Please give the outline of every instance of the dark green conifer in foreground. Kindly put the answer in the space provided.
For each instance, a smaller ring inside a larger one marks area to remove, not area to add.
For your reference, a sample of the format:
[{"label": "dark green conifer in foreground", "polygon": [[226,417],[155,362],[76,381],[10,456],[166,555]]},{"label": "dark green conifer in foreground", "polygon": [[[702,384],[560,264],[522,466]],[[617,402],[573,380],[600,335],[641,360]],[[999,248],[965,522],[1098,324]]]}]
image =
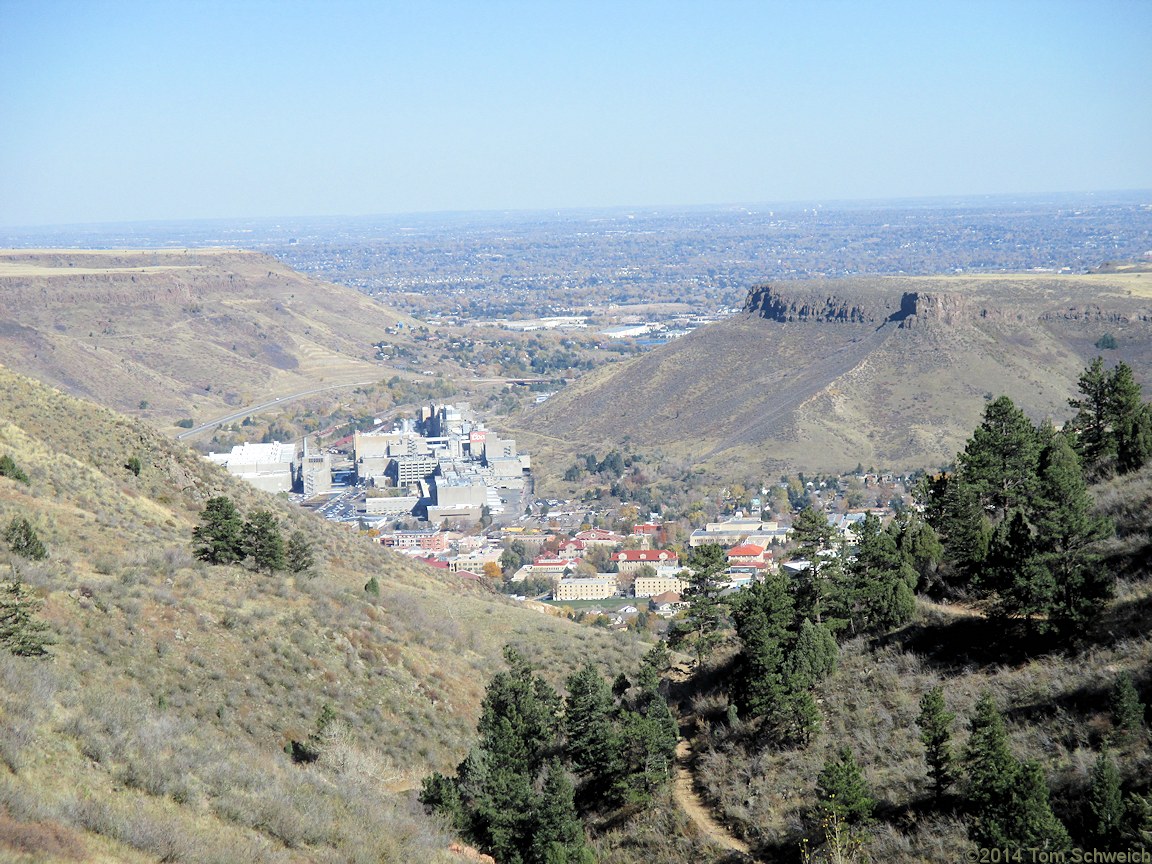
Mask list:
[{"label": "dark green conifer in foreground", "polygon": [[915,610],[915,589],[918,579],[917,571],[900,549],[895,536],[884,530],[878,517],[869,512],[856,530],[857,548],[854,557],[844,569],[844,574],[833,601],[840,615],[848,621],[851,633],[880,632],[905,624],[912,618]]},{"label": "dark green conifer in foreground", "polygon": [[244,524],[240,514],[231,499],[226,496],[216,496],[208,500],[202,513],[200,524],[193,529],[193,551],[197,558],[212,564],[229,564],[239,562],[244,556]]},{"label": "dark green conifer in foreground", "polygon": [[687,562],[689,570],[688,587],[684,594],[688,607],[685,617],[676,629],[669,634],[674,644],[683,645],[693,652],[699,664],[710,655],[720,642],[720,632],[726,617],[726,606],[721,597],[722,586],[718,577],[727,567],[727,558],[724,549],[716,544],[705,544],[691,549]]},{"label": "dark green conifer in foreground", "polygon": [[[928,484],[927,515],[940,532],[954,587],[990,600],[993,613],[1005,618],[1023,621],[1025,632],[1056,630],[1066,634],[1079,633],[1099,614],[1111,593],[1114,575],[1100,565],[1099,543],[1114,533],[1110,521],[1096,515],[1081,461],[1066,434],[1057,433],[1049,423],[1035,429],[1006,396],[987,407],[984,420],[958,458],[959,469]],[[1093,413],[1084,411],[1081,445],[1094,434],[1106,437],[1110,428],[1106,412],[1099,429]]]},{"label": "dark green conifer in foreground", "polygon": [[817,780],[817,791],[821,810],[837,815],[850,825],[858,826],[866,824],[871,820],[875,802],[871,797],[862,772],[849,747],[841,747],[834,758],[830,758],[824,765]]},{"label": "dark green conifer in foreground", "polygon": [[955,782],[955,759],[951,742],[951,729],[956,715],[947,710],[942,687],[938,686],[924,694],[920,702],[920,713],[917,720],[920,730],[920,739],[926,749],[926,760],[936,802],[939,804],[948,788]]},{"label": "dark green conifer in foreground", "polygon": [[243,523],[243,549],[245,554],[252,558],[254,568],[271,574],[286,569],[285,547],[279,523],[271,512],[266,510],[257,510]]},{"label": "dark green conifer in foreground", "polygon": [[[424,780],[420,800],[425,806],[446,816],[469,840],[504,864],[592,864],[596,860],[588,847],[578,805],[603,815],[625,805],[631,809],[647,806],[671,774],[677,738],[676,722],[648,672],[641,671],[639,687],[623,682],[613,691],[592,665],[586,664],[568,678],[569,694],[564,704],[518,652],[508,647],[505,654],[510,670],[496,674],[490,683],[483,702],[476,744],[451,778],[437,773]],[[645,664],[658,662],[657,651]]]},{"label": "dark green conifer in foreground", "polygon": [[1087,828],[1097,848],[1106,849],[1119,844],[1125,821],[1125,809],[1120,774],[1109,750],[1105,747],[1099,755],[1092,769],[1090,786],[1087,802]]},{"label": "dark green conifer in foreground", "polygon": [[1083,373],[1077,385],[1082,398],[1069,400],[1069,406],[1078,411],[1065,428],[1083,461],[1086,472],[1091,477],[1106,477],[1115,471],[1124,474],[1138,470],[1152,458],[1152,405],[1143,403],[1141,389],[1128,365],[1122,362],[1109,371],[1104,368],[1103,357],[1097,357]]},{"label": "dark green conifer in foreground", "polygon": [[1145,708],[1134,685],[1131,675],[1122,672],[1113,686],[1109,699],[1113,725],[1116,731],[1116,737],[1121,741],[1130,741],[1143,733]]},{"label": "dark green conifer in foreground", "polygon": [[963,756],[965,772],[964,796],[971,812],[970,836],[977,845],[988,848],[1015,848],[1054,851],[1067,849],[1070,844],[1068,833],[1052,811],[1049,803],[1047,783],[1042,768],[1034,762],[1020,763],[1011,752],[1003,719],[990,694],[984,693],[978,702],[971,723],[971,734]]}]

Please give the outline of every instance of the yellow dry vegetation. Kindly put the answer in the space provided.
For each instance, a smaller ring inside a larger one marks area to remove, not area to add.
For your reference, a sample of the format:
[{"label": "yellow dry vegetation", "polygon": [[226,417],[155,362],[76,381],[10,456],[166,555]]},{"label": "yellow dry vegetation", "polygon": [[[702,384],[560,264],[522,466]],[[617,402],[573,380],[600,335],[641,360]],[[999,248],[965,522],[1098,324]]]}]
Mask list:
[{"label": "yellow dry vegetation", "polygon": [[[55,638],[48,659],[15,658],[0,650],[0,850],[9,836],[41,845],[32,860],[77,860],[134,862],[152,860],[276,862],[341,861],[449,861],[442,824],[411,810],[409,793],[432,770],[447,770],[462,758],[473,736],[485,682],[502,666],[501,648],[511,642],[557,685],[572,671],[572,657],[590,658],[608,672],[633,671],[645,646],[629,634],[600,631],[530,610],[474,585],[392,554],[356,531],[326,522],[280,498],[257,492],[144,424],[41,386],[0,366],[0,449],[30,477],[30,484],[0,476],[0,527],[16,516],[28,518],[49,550],[48,560],[31,563],[0,547],[0,573],[17,575],[44,601],[41,613]],[[271,510],[287,535],[299,529],[313,540],[318,563],[311,577],[257,573],[244,566],[211,566],[191,556],[191,535],[208,496],[227,494],[246,517],[258,509]],[[327,704],[337,716],[315,765],[295,764],[284,748],[313,734]],[[379,596],[367,596],[362,587],[374,575],[380,584]],[[126,466],[133,455],[143,462],[139,477]]]},{"label": "yellow dry vegetation", "polygon": [[1147,297],[1152,296],[1152,272],[1131,272],[1120,268],[1118,272],[1079,274],[1045,272],[976,274],[961,273],[926,276],[891,276],[881,277],[886,281],[912,284],[925,282],[959,286],[963,284],[994,284],[1000,286],[1015,284],[1025,287],[1042,287],[1046,288],[1065,287],[1081,287],[1104,293]]}]

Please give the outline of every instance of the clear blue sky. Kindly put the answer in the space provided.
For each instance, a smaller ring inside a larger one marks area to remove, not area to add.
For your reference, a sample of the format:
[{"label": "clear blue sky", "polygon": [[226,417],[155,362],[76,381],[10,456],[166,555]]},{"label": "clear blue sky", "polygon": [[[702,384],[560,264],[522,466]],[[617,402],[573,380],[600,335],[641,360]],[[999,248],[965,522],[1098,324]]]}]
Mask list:
[{"label": "clear blue sky", "polygon": [[1152,2],[1145,0],[910,2],[599,0],[406,0],[279,0],[0,0],[0,225],[23,226],[103,221],[830,200],[1000,193],[1152,189]]}]

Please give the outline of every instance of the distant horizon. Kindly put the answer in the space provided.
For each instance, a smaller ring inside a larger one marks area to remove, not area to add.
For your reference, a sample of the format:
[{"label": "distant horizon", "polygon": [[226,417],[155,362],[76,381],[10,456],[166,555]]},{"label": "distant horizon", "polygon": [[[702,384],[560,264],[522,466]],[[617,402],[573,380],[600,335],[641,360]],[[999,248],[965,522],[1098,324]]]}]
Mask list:
[{"label": "distant horizon", "polygon": [[839,199],[798,199],[783,201],[738,201],[691,204],[614,204],[560,207],[420,210],[349,213],[322,213],[149,218],[85,222],[0,225],[0,231],[18,233],[199,224],[231,225],[240,223],[313,222],[446,217],[543,216],[634,212],[649,214],[683,212],[722,212],[749,208],[795,212],[816,208],[829,210],[900,209],[932,208],[982,203],[1009,205],[1013,203],[1041,204],[1051,199],[1054,204],[1060,199],[1084,199],[1083,203],[1094,203],[1089,200],[1098,197],[1105,203],[1139,204],[1138,198],[1148,196],[1147,204],[1152,207],[1152,186],[1145,188],[1053,191],[1032,193],[1002,192]]},{"label": "distant horizon", "polygon": [[828,0],[804,5],[775,0],[586,0],[406,3],[393,0],[0,0],[0,216],[8,228],[393,214],[527,212],[708,206],[707,202],[846,202],[1049,194],[1048,189],[1152,189],[1152,112],[1142,110],[1152,76],[1152,4],[1142,0],[951,0]]}]

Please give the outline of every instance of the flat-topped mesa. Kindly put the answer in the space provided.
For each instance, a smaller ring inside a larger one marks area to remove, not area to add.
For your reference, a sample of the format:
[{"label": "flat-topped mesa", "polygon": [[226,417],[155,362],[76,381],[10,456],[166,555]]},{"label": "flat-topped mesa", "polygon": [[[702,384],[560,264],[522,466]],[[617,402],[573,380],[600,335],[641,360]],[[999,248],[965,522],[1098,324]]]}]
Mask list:
[{"label": "flat-topped mesa", "polygon": [[786,290],[774,285],[760,286],[750,289],[743,311],[777,322],[861,324],[876,327],[892,324],[906,329],[940,325],[950,326],[987,320],[1003,320],[1035,318],[1042,312],[1038,307],[1028,311],[1018,304],[1004,305],[992,302],[988,298],[949,291],[885,291],[881,286],[859,291],[844,283],[790,284]]},{"label": "flat-topped mesa", "polygon": [[832,293],[824,286],[814,286],[791,285],[786,292],[773,285],[763,285],[752,288],[747,296],[743,311],[777,322],[815,322],[880,325],[899,311],[899,299],[894,295],[889,297],[863,292],[858,296],[842,293]]}]

